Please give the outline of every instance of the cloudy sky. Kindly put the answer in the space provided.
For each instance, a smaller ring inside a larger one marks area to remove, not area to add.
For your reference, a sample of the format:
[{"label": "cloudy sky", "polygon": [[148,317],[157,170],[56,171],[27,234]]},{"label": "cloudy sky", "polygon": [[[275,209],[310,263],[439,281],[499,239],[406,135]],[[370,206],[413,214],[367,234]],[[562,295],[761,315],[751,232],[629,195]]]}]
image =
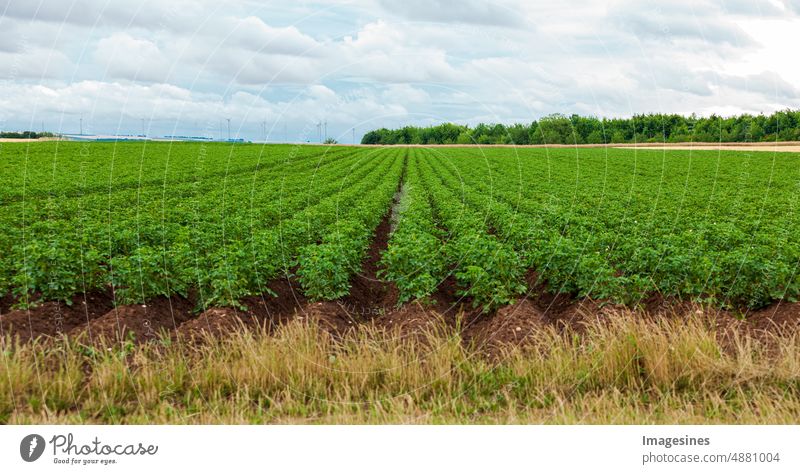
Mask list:
[{"label": "cloudy sky", "polygon": [[610,117],[645,112],[713,113],[768,112],[784,108],[800,108],[800,61],[796,61],[800,34],[800,0],[758,0],[580,1],[568,2],[449,0],[359,0],[339,2],[194,0],[125,2],[118,0],[0,0],[0,129],[41,129],[77,133],[81,122],[86,133],[141,133],[143,127],[152,135],[185,134],[226,137],[229,117],[232,135],[253,139],[304,141],[317,139],[317,122],[327,122],[328,134],[345,143],[374,127],[433,123],[526,122],[551,113],[575,113]]}]

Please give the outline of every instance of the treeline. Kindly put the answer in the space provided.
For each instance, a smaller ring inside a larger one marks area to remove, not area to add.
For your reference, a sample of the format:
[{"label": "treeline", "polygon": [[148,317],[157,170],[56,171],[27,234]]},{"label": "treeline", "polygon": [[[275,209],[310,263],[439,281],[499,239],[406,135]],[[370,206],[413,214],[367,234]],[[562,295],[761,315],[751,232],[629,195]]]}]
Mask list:
[{"label": "treeline", "polygon": [[479,124],[472,129],[468,126],[449,123],[426,127],[408,126],[392,130],[383,128],[369,132],[363,136],[361,144],[584,144],[662,142],[748,142],[800,140],[800,111],[785,110],[768,115],[743,115],[728,117],[713,115],[708,117],[684,116],[673,114],[651,114],[635,115],[629,119],[587,117],[576,115],[567,116],[559,114],[550,115],[528,124]]},{"label": "treeline", "polygon": [[44,137],[51,137],[55,136],[53,133],[49,132],[21,131],[22,132],[14,131],[16,132],[6,131],[0,131],[0,138],[23,139],[36,139]]}]

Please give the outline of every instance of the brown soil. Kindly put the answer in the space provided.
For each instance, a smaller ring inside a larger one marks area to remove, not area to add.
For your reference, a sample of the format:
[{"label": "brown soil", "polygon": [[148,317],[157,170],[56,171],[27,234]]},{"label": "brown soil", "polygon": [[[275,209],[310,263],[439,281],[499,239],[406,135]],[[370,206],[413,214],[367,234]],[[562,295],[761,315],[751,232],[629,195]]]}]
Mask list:
[{"label": "brown soil", "polygon": [[602,305],[589,298],[575,299],[575,296],[567,293],[553,293],[549,291],[544,283],[535,271],[529,271],[525,278],[529,291],[527,298],[531,304],[545,319],[549,323],[560,329],[570,328],[580,330],[586,321],[605,315],[615,306],[611,305]]},{"label": "brown soil", "polygon": [[652,142],[633,144],[615,144],[615,146],[621,146],[630,145],[644,148],[645,147],[659,148],[665,146],[687,147],[698,146],[722,147],[725,148],[731,147],[744,148],[757,148],[765,146],[778,147],[783,147],[800,146],[800,141],[773,141],[771,142],[687,142],[665,143]]},{"label": "brown soil", "polygon": [[322,329],[329,332],[334,335],[343,335],[367,321],[366,317],[354,311],[354,308],[342,305],[340,301],[327,302],[315,302],[307,304],[298,314],[297,319],[304,320],[315,323]]},{"label": "brown soil", "polygon": [[387,283],[379,279],[380,261],[383,253],[388,247],[391,228],[391,216],[388,212],[375,231],[375,235],[371,244],[360,272],[351,279],[351,287],[349,295],[342,299],[343,305],[352,307],[354,313],[360,313],[368,317],[380,314],[380,310],[395,306],[399,293],[394,283]]},{"label": "brown soil", "polygon": [[0,316],[0,335],[8,335],[25,339],[33,339],[40,336],[55,336],[68,333],[74,329],[83,326],[106,313],[113,308],[113,298],[110,292],[94,292],[74,297],[72,306],[61,302],[47,302],[25,310],[13,310]]},{"label": "brown soil", "polygon": [[103,315],[69,331],[70,336],[93,342],[102,339],[106,341],[117,342],[129,340],[140,342],[159,338],[163,333],[168,333],[184,322],[193,318],[193,311],[194,306],[190,301],[179,296],[175,296],[171,298],[159,297],[143,305],[123,305],[112,309]]},{"label": "brown soil", "polygon": [[[586,299],[576,300],[565,294],[554,295],[535,287],[528,297],[491,313],[473,309],[455,296],[452,280],[443,284],[434,303],[410,302],[398,308],[393,305],[380,306],[396,297],[390,290],[366,290],[360,295],[379,296],[376,300],[354,298],[331,302],[307,302],[289,280],[277,280],[270,286],[279,296],[252,297],[242,301],[248,309],[212,308],[196,316],[192,313],[193,303],[180,297],[159,298],[142,305],[113,307],[110,295],[94,295],[88,298],[89,304],[69,307],[51,301],[29,311],[16,310],[0,317],[1,334],[19,335],[23,339],[40,336],[53,336],[63,333],[83,340],[96,341],[100,335],[108,341],[129,340],[139,342],[155,339],[170,331],[180,340],[196,339],[202,334],[220,335],[238,328],[263,326],[269,331],[292,320],[313,322],[334,335],[342,335],[356,328],[368,325],[404,338],[425,339],[427,335],[444,330],[453,334],[460,333],[465,343],[474,345],[493,357],[506,345],[524,345],[527,338],[539,331],[551,328],[558,331],[568,329],[580,332],[588,321],[611,320],[620,312],[631,309]],[[635,311],[645,319],[682,318],[701,314],[717,330],[721,341],[733,341],[734,336],[745,334],[766,338],[777,333],[797,332],[800,328],[800,303],[780,302],[750,313],[743,319],[727,311],[699,306],[693,303],[654,296],[643,301]],[[57,329],[57,311],[61,312],[61,331]],[[373,308],[371,313],[358,308]]]},{"label": "brown soil", "polygon": [[800,146],[795,142],[782,142],[780,143],[745,143],[691,144],[655,144],[623,145],[614,145],[614,148],[629,149],[637,149],[676,150],[707,151],[719,151],[723,150],[730,151],[751,151],[774,152],[790,152],[795,153],[800,152]]},{"label": "brown soil", "polygon": [[1,316],[10,312],[12,306],[15,302],[15,300],[11,294],[8,294],[0,298],[0,316]]},{"label": "brown soil", "polygon": [[197,318],[188,320],[175,329],[175,335],[178,340],[189,341],[202,338],[208,336],[217,336],[234,331],[240,328],[249,327],[253,327],[253,319],[248,317],[245,313],[232,308],[212,308],[200,314]]},{"label": "brown soil", "polygon": [[424,341],[428,335],[435,333],[443,329],[452,330],[457,328],[456,315],[452,313],[441,313],[418,302],[404,305],[373,320],[374,326],[388,334],[396,335],[402,338],[411,338]]},{"label": "brown soil", "polygon": [[781,302],[773,303],[773,304],[767,307],[757,310],[745,315],[745,319],[756,331],[760,331],[768,333],[777,333],[796,332],[800,327],[800,303]]},{"label": "brown soil", "polygon": [[442,314],[458,313],[461,312],[476,313],[480,311],[473,310],[472,298],[459,296],[456,278],[451,273],[445,280],[441,282],[434,293],[430,296],[430,307]]},{"label": "brown soil", "polygon": [[490,355],[496,355],[496,351],[500,350],[505,345],[522,345],[525,339],[534,333],[550,326],[551,322],[539,307],[526,298],[514,304],[501,308],[494,314],[480,319],[464,331],[464,340]]},{"label": "brown soil", "polygon": [[694,311],[699,308],[696,304],[689,301],[685,301],[672,297],[666,297],[656,294],[649,297],[641,301],[639,305],[645,313],[660,317],[669,317],[670,315],[688,313]]},{"label": "brown soil", "polygon": [[62,139],[59,137],[42,137],[40,138],[0,138],[0,143],[23,143],[34,142],[53,141],[57,141]]},{"label": "brown soil", "polygon": [[301,294],[299,284],[285,277],[272,282],[268,287],[276,296],[266,295],[268,296],[244,298],[243,303],[247,309],[242,315],[247,320],[254,320],[259,324],[271,329],[294,318],[296,313],[308,303],[307,299]]},{"label": "brown soil", "polygon": [[295,286],[289,278],[282,278],[272,282],[268,287],[276,296],[268,295],[260,297],[247,297],[242,302],[244,308],[240,309],[219,307],[209,308],[194,319],[190,319],[179,325],[174,331],[175,338],[181,340],[189,340],[196,339],[203,335],[215,335],[241,327],[251,327],[262,326],[270,330],[295,318],[297,313],[308,304],[304,296],[296,290],[300,286]]}]

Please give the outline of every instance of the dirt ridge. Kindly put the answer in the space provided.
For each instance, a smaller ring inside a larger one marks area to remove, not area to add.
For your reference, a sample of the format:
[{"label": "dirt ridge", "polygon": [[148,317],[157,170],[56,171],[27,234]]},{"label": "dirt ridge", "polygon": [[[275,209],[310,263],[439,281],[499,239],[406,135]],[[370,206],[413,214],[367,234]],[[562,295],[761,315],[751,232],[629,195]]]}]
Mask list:
[{"label": "dirt ridge", "polygon": [[488,313],[475,308],[458,295],[456,281],[452,275],[443,281],[427,302],[410,302],[397,307],[398,291],[395,285],[379,278],[381,256],[388,246],[392,214],[388,212],[376,229],[374,238],[365,256],[361,271],[351,276],[351,294],[337,301],[310,302],[303,296],[296,281],[287,275],[273,281],[267,286],[274,295],[256,296],[243,299],[241,308],[209,308],[197,314],[195,299],[176,296],[155,298],[142,305],[115,305],[112,291],[90,293],[76,300],[71,306],[56,302],[46,302],[28,310],[15,310],[0,314],[0,336],[18,337],[23,341],[39,337],[66,336],[92,342],[99,340],[140,343],[157,339],[167,334],[178,340],[194,339],[203,334],[218,335],[240,328],[263,327],[270,331],[291,321],[310,321],[334,335],[342,335],[358,327],[369,325],[383,330],[396,331],[403,337],[421,337],[428,331],[442,326],[460,334],[464,342],[483,348],[491,355],[504,345],[523,345],[529,336],[544,328],[579,331],[588,323],[612,318],[624,312],[635,312],[645,319],[678,318],[701,314],[723,332],[735,331],[757,336],[780,333],[793,333],[800,330],[800,303],[781,301],[743,315],[678,299],[652,295],[632,308],[561,293],[551,293],[533,270],[526,275],[529,292],[514,303]]}]

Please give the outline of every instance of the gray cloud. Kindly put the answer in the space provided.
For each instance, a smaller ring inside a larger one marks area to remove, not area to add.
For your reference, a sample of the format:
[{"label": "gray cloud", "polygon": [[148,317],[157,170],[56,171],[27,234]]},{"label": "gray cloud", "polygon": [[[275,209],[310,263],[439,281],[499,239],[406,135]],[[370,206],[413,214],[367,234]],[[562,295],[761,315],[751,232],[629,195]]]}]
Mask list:
[{"label": "gray cloud", "polygon": [[107,75],[111,78],[135,80],[153,82],[163,82],[167,80],[170,63],[156,44],[146,39],[133,37],[125,33],[118,33],[100,40],[94,52],[94,60],[103,67]]},{"label": "gray cloud", "polygon": [[785,3],[788,9],[796,13],[800,13],[800,0],[785,0]]},{"label": "gray cloud", "polygon": [[643,4],[633,1],[629,1],[616,5],[610,13],[610,18],[619,29],[633,34],[640,39],[665,43],[687,40],[709,44],[723,44],[735,47],[755,46],[754,40],[721,10],[717,2],[683,0],[656,4]]},{"label": "gray cloud", "polygon": [[20,36],[18,31],[12,26],[10,21],[5,21],[0,20],[0,52],[11,53],[16,53],[20,52],[25,48],[26,42],[22,36]]},{"label": "gray cloud", "polygon": [[638,64],[633,76],[639,82],[639,86],[644,89],[662,89],[701,96],[711,96],[713,92],[712,88],[715,78],[707,71],[690,70],[687,66],[676,61],[648,61]]},{"label": "gray cloud", "polygon": [[485,2],[478,0],[407,0],[401,1],[379,0],[380,4],[388,11],[400,16],[411,20],[447,23],[465,23],[483,25],[514,27],[520,27],[526,25],[519,12],[515,7],[505,7],[493,2]]},{"label": "gray cloud", "polygon": [[64,54],[58,51],[38,48],[26,48],[17,52],[0,52],[0,78],[10,81],[56,79],[66,75],[71,65],[70,61]]},{"label": "gray cloud", "polygon": [[785,10],[769,0],[724,0],[720,2],[722,10],[728,13],[742,15],[777,16],[785,14]]},{"label": "gray cloud", "polygon": [[259,18],[252,16],[242,18],[228,18],[221,20],[217,26],[220,35],[215,39],[220,46],[235,46],[240,48],[272,54],[303,55],[320,55],[318,48],[322,45],[310,36],[303,33],[293,26],[278,28],[269,25]]},{"label": "gray cloud", "polygon": [[138,2],[120,2],[104,0],[43,0],[24,2],[13,0],[0,0],[0,9],[6,17],[31,22],[42,22],[90,27],[121,27],[126,28],[137,27],[151,30],[166,29],[181,31],[191,31],[204,20],[214,15],[215,10],[188,0],[178,0],[167,2],[155,0],[145,0]]},{"label": "gray cloud", "polygon": [[800,96],[800,88],[790,83],[772,71],[765,71],[760,73],[743,76],[738,76],[726,75],[722,76],[720,81],[723,85],[743,91],[754,93],[762,95],[771,100],[781,100],[792,99],[797,100]]}]

